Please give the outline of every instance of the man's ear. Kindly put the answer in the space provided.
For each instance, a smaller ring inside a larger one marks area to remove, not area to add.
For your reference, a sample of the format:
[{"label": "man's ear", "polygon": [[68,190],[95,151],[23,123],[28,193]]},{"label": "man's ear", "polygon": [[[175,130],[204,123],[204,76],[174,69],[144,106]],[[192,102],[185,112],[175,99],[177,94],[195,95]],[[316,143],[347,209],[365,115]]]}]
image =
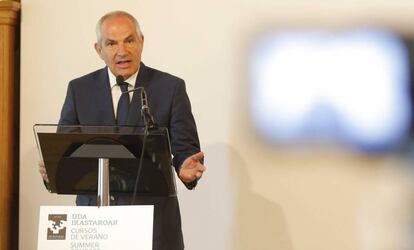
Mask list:
[{"label": "man's ear", "polygon": [[144,43],[144,35],[141,35],[140,39],[141,41],[140,42],[143,49]]},{"label": "man's ear", "polygon": [[102,52],[102,48],[100,44],[99,43],[95,43],[94,46],[95,50],[101,59],[102,59],[101,52]]}]

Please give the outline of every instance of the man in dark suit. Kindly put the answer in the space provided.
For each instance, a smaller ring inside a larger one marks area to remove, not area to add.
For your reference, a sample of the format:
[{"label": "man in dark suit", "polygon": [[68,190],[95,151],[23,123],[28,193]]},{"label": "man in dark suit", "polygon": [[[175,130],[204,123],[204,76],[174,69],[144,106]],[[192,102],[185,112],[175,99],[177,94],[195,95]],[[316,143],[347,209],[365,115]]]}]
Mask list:
[{"label": "man in dark suit", "polygon": [[[172,75],[148,67],[141,62],[141,57],[144,39],[138,23],[134,17],[125,12],[117,11],[104,15],[97,24],[95,50],[105,63],[106,67],[71,81],[68,87],[66,98],[62,109],[59,124],[66,125],[128,125],[137,126],[144,125],[143,120],[140,115],[140,96],[131,92],[129,94],[130,102],[125,120],[121,123],[118,115],[120,104],[118,103],[122,95],[122,91],[116,81],[116,77],[122,76],[128,86],[129,90],[139,87],[144,87],[147,91],[149,105],[157,125],[169,128],[173,158],[173,164],[178,175],[187,188],[192,189],[205,171],[203,163],[204,154],[201,152],[195,123],[183,80]],[[179,250],[184,249],[181,227],[181,221],[177,197],[139,197],[135,200],[135,204],[154,204],[154,217],[153,250]],[[129,205],[131,201],[131,196],[111,196],[111,205]],[[77,196],[76,205],[96,205],[96,196]],[[43,167],[40,171],[44,179],[48,180]]]}]

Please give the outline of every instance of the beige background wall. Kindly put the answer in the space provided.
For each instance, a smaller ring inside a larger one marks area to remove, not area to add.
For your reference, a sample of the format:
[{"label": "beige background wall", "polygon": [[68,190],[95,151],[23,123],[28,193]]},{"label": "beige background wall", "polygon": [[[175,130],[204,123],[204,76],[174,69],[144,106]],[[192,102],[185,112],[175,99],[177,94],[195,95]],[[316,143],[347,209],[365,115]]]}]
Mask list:
[{"label": "beige background wall", "polygon": [[183,221],[183,227],[187,249],[207,250],[216,249],[242,250],[271,249],[296,250],[350,250],[413,249],[412,225],[413,203],[413,180],[409,162],[394,155],[376,156],[365,156],[335,147],[291,148],[272,147],[256,136],[248,117],[248,95],[247,68],[249,48],[256,37],[267,29],[285,27],[347,27],[357,25],[383,25],[411,35],[414,30],[414,2],[401,0],[315,1],[295,0],[288,1],[262,0],[224,1],[220,0],[198,1],[146,1],[60,0],[22,0],[21,91],[20,214],[20,250],[36,250],[39,205],[73,204],[73,196],[58,197],[45,191],[37,171],[38,158],[32,127],[34,123],[57,123],[68,80],[104,66],[93,50],[95,22],[100,16],[110,10],[121,9],[129,11],[139,19],[145,36],[143,60],[146,64],[185,78],[197,123],[208,170],[196,191],[187,191],[180,185],[179,190]]}]

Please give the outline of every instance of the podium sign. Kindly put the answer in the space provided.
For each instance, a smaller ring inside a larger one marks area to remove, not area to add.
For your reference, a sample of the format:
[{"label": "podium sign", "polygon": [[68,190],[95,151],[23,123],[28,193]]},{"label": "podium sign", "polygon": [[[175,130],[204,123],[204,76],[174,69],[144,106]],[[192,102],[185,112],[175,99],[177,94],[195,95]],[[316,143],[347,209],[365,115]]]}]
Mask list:
[{"label": "podium sign", "polygon": [[38,250],[106,250],[121,249],[152,250],[153,230],[153,205],[145,205],[143,206],[112,206],[100,207],[78,206],[41,206],[40,209],[38,239]]}]

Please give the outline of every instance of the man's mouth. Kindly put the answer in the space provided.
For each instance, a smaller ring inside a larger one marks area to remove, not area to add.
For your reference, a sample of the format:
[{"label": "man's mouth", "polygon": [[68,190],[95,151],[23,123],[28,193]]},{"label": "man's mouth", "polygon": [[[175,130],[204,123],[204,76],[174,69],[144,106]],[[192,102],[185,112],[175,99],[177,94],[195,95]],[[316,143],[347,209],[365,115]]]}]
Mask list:
[{"label": "man's mouth", "polygon": [[130,65],[132,61],[130,60],[120,60],[116,62],[116,65],[120,67],[126,67],[130,66]]}]

